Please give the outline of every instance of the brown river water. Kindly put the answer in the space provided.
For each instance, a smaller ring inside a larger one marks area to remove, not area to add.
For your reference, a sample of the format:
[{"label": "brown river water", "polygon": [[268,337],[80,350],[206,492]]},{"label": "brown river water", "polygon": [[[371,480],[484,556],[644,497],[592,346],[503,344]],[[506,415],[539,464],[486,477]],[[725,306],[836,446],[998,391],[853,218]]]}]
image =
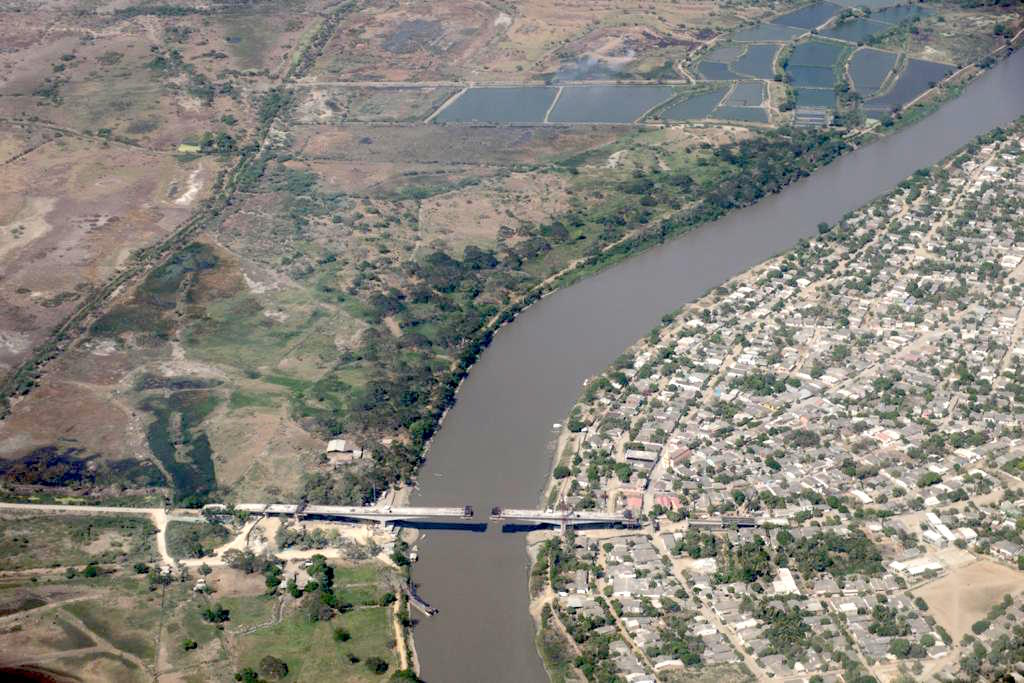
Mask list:
[{"label": "brown river water", "polygon": [[[617,355],[656,325],[661,316],[816,232],[818,222],[832,222],[893,188],[917,169],[930,166],[979,135],[1024,115],[1024,54],[1015,54],[965,89],[962,95],[920,122],[843,157],[783,191],[613,267],[543,299],[502,330],[471,371],[430,450],[413,505],[473,505],[482,523],[492,506],[536,508],[550,468],[555,422],[562,422],[582,389],[582,382],[606,368]],[[534,645],[534,625],[528,613],[528,559],[522,534],[502,533],[500,525],[490,524],[485,532],[428,529],[419,544],[420,558],[413,571],[421,596],[441,611],[436,617],[421,619],[414,632],[423,678],[430,683],[530,683],[548,680]]]}]

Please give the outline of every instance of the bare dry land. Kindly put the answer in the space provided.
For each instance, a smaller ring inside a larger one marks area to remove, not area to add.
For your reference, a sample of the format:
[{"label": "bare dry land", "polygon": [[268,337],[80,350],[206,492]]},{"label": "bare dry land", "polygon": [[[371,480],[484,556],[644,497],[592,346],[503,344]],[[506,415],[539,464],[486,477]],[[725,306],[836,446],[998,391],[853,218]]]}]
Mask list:
[{"label": "bare dry land", "polygon": [[981,559],[963,566],[953,568],[947,575],[914,591],[915,595],[925,599],[938,623],[953,637],[954,642],[959,642],[963,635],[970,633],[972,624],[984,618],[991,608],[1002,600],[1004,595],[1017,595],[1024,587],[1024,574],[990,560]]}]

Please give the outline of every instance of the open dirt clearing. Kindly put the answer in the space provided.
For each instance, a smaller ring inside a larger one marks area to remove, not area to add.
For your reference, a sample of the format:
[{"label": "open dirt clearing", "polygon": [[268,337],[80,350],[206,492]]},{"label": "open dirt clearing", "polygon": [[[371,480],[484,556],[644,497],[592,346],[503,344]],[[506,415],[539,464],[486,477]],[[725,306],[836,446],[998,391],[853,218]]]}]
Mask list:
[{"label": "open dirt clearing", "polygon": [[1007,593],[1012,594],[1024,589],[1024,574],[989,560],[979,560],[974,563],[953,569],[948,575],[913,592],[927,602],[934,617],[950,634],[955,642],[959,642],[962,636],[969,631],[972,624],[985,616],[989,609]]}]

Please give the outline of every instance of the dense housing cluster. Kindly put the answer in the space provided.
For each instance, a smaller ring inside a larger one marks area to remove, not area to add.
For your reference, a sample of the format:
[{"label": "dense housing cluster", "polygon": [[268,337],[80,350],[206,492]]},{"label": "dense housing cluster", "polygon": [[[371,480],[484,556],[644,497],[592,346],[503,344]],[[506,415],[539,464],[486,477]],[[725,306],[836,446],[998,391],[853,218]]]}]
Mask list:
[{"label": "dense housing cluster", "polygon": [[1024,588],[1021,507],[1024,442],[1020,417],[1024,350],[1021,296],[1024,277],[1024,226],[1019,216],[1024,192],[1024,137],[1019,129],[996,131],[935,170],[918,172],[891,194],[832,226],[821,224],[818,237],[718,288],[682,311],[588,384],[585,395],[568,419],[549,505],[632,511],[647,522],[644,533],[604,531],[546,544],[540,556],[549,566],[556,613],[581,652],[576,662],[589,677],[603,681],[601,670],[588,669],[589,651],[610,651],[616,675],[635,682],[672,668],[740,661],[757,676],[894,676],[897,672],[987,674],[1004,670],[1021,646],[1011,594]]}]

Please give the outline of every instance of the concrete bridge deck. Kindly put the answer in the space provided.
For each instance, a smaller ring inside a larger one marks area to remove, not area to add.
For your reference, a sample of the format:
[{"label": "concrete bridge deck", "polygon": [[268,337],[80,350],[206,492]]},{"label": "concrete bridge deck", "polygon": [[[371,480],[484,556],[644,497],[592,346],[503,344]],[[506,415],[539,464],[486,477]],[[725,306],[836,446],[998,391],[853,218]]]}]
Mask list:
[{"label": "concrete bridge deck", "polygon": [[490,519],[494,521],[521,522],[555,525],[564,528],[571,526],[611,524],[619,524],[627,526],[637,526],[637,521],[628,510],[613,513],[582,510],[543,510],[521,509],[505,509],[497,507],[492,509]]},{"label": "concrete bridge deck", "polygon": [[475,515],[471,506],[453,507],[354,506],[245,503],[235,505],[234,510],[257,514],[307,517],[311,516],[354,519],[380,522],[384,523],[407,520],[457,519],[470,519]]}]

